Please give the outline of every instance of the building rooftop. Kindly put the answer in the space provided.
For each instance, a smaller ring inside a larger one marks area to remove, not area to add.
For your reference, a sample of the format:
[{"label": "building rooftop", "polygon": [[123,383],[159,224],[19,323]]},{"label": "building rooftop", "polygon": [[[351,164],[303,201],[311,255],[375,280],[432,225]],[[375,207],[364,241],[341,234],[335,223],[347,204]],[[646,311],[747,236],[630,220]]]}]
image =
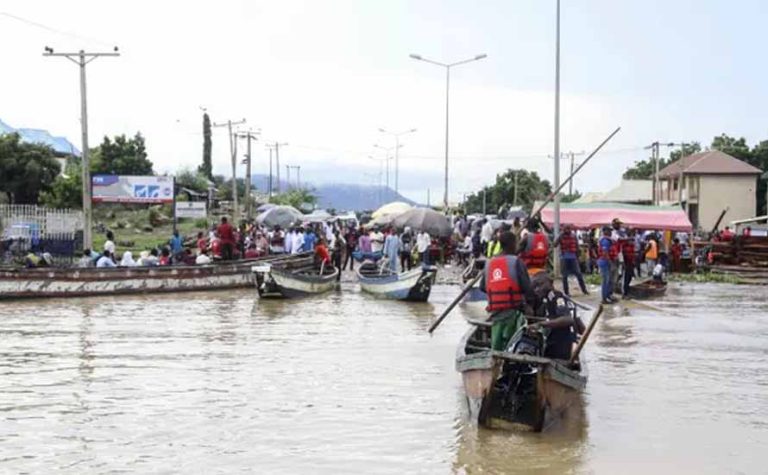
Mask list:
[{"label": "building rooftop", "polygon": [[693,154],[683,158],[681,161],[675,162],[667,166],[659,172],[659,178],[677,177],[681,172],[681,165],[683,174],[694,175],[703,175],[707,174],[722,175],[757,175],[762,173],[761,170],[743,161],[729,155],[718,150],[713,150],[704,152]]},{"label": "building rooftop", "polygon": [[629,180],[623,179],[620,185],[597,198],[593,201],[602,202],[631,203],[649,203],[652,201],[653,189],[653,180]]},{"label": "building rooftop", "polygon": [[36,143],[50,146],[57,154],[80,156],[80,152],[69,140],[64,137],[54,136],[46,130],[30,128],[13,128],[0,120],[0,135],[14,133],[18,133],[22,142],[29,143]]}]

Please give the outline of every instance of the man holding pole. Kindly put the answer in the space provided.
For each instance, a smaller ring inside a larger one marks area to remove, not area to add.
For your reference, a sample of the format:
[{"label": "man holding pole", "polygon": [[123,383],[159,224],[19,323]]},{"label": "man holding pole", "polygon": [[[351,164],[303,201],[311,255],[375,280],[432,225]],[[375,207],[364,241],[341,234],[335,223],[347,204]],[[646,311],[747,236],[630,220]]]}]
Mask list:
[{"label": "man holding pole", "polygon": [[509,340],[519,328],[525,324],[524,309],[534,303],[535,298],[526,266],[523,262],[514,255],[516,248],[516,241],[513,233],[506,231],[501,233],[499,240],[502,248],[502,254],[487,260],[480,284],[480,289],[488,294],[488,306],[486,310],[490,313],[490,319],[493,323],[491,330],[491,346],[493,350],[503,351]]}]

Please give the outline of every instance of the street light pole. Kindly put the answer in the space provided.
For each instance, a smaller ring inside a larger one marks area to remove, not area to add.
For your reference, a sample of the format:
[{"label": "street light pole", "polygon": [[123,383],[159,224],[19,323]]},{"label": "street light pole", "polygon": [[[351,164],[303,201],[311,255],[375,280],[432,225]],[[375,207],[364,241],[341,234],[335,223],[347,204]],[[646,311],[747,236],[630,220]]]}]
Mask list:
[{"label": "street light pole", "polygon": [[[554,186],[556,190],[560,188],[560,88],[560,0],[556,0],[556,41],[555,58],[556,62],[555,73],[555,112],[554,135]],[[554,198],[554,233],[556,239],[560,234],[560,198],[558,192]],[[556,278],[559,274],[560,268],[559,256],[557,252],[554,253],[554,274]]]},{"label": "street light pole", "polygon": [[445,123],[445,166],[444,189],[444,197],[443,201],[444,211],[448,211],[448,203],[449,189],[448,185],[449,175],[449,114],[449,101],[450,79],[450,69],[453,67],[486,58],[487,54],[480,54],[468,59],[452,63],[447,64],[428,59],[416,54],[411,54],[410,58],[446,68],[446,101],[445,108],[446,112]]},{"label": "street light pole", "polygon": [[60,56],[66,58],[79,66],[80,70],[81,119],[81,135],[82,139],[81,164],[82,194],[82,201],[84,221],[83,226],[83,250],[92,248],[92,185],[90,174],[90,163],[88,137],[86,73],[85,66],[96,58],[104,56],[120,56],[117,46],[112,52],[88,53],[82,50],[76,53],[55,53],[53,48],[45,46],[43,56]]},{"label": "street light pole", "polygon": [[401,146],[399,142],[400,136],[418,131],[415,128],[400,132],[395,133],[387,130],[383,128],[379,128],[379,131],[382,133],[393,136],[395,139],[395,174],[394,178],[395,188],[395,192],[399,194],[399,149]]},{"label": "street light pole", "polygon": [[237,162],[236,141],[235,135],[232,130],[232,125],[239,125],[245,123],[246,119],[234,122],[229,120],[223,123],[215,123],[211,125],[214,127],[227,127],[230,145],[231,158],[232,178],[233,215],[232,218],[234,224],[237,225],[240,217],[239,214],[239,205],[236,175]]}]

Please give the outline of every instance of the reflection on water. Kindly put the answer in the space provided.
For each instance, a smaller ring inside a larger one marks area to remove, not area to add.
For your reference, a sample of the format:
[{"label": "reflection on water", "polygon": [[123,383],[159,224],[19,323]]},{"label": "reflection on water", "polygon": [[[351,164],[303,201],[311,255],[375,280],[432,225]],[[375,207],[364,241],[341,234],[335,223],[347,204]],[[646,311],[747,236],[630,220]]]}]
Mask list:
[{"label": "reflection on water", "polygon": [[762,472],[768,459],[762,452],[768,440],[768,375],[768,289],[700,284],[671,287],[668,297],[652,304],[667,310],[662,313],[638,303],[608,309],[588,346],[590,379],[582,408],[544,434],[513,434],[483,430],[466,423],[460,377],[454,370],[455,346],[466,328],[459,309],[430,337],[425,329],[458,291],[458,287],[436,286],[430,304],[408,304],[373,299],[346,282],[340,292],[301,301],[260,301],[249,291],[11,303],[0,303],[0,472],[68,473],[161,472],[228,473],[239,471],[270,473],[603,473],[692,472]]}]

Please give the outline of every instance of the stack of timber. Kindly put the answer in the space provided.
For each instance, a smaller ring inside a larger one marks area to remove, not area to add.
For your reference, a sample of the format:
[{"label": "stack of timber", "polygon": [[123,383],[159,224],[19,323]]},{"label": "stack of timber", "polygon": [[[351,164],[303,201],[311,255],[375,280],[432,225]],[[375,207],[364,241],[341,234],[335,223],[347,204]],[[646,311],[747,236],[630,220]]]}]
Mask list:
[{"label": "stack of timber", "polygon": [[737,236],[731,241],[702,241],[694,242],[694,248],[699,249],[711,247],[713,260],[712,264],[716,266],[724,265],[728,266],[745,265],[752,267],[759,267],[768,268],[768,237],[750,236]]}]

